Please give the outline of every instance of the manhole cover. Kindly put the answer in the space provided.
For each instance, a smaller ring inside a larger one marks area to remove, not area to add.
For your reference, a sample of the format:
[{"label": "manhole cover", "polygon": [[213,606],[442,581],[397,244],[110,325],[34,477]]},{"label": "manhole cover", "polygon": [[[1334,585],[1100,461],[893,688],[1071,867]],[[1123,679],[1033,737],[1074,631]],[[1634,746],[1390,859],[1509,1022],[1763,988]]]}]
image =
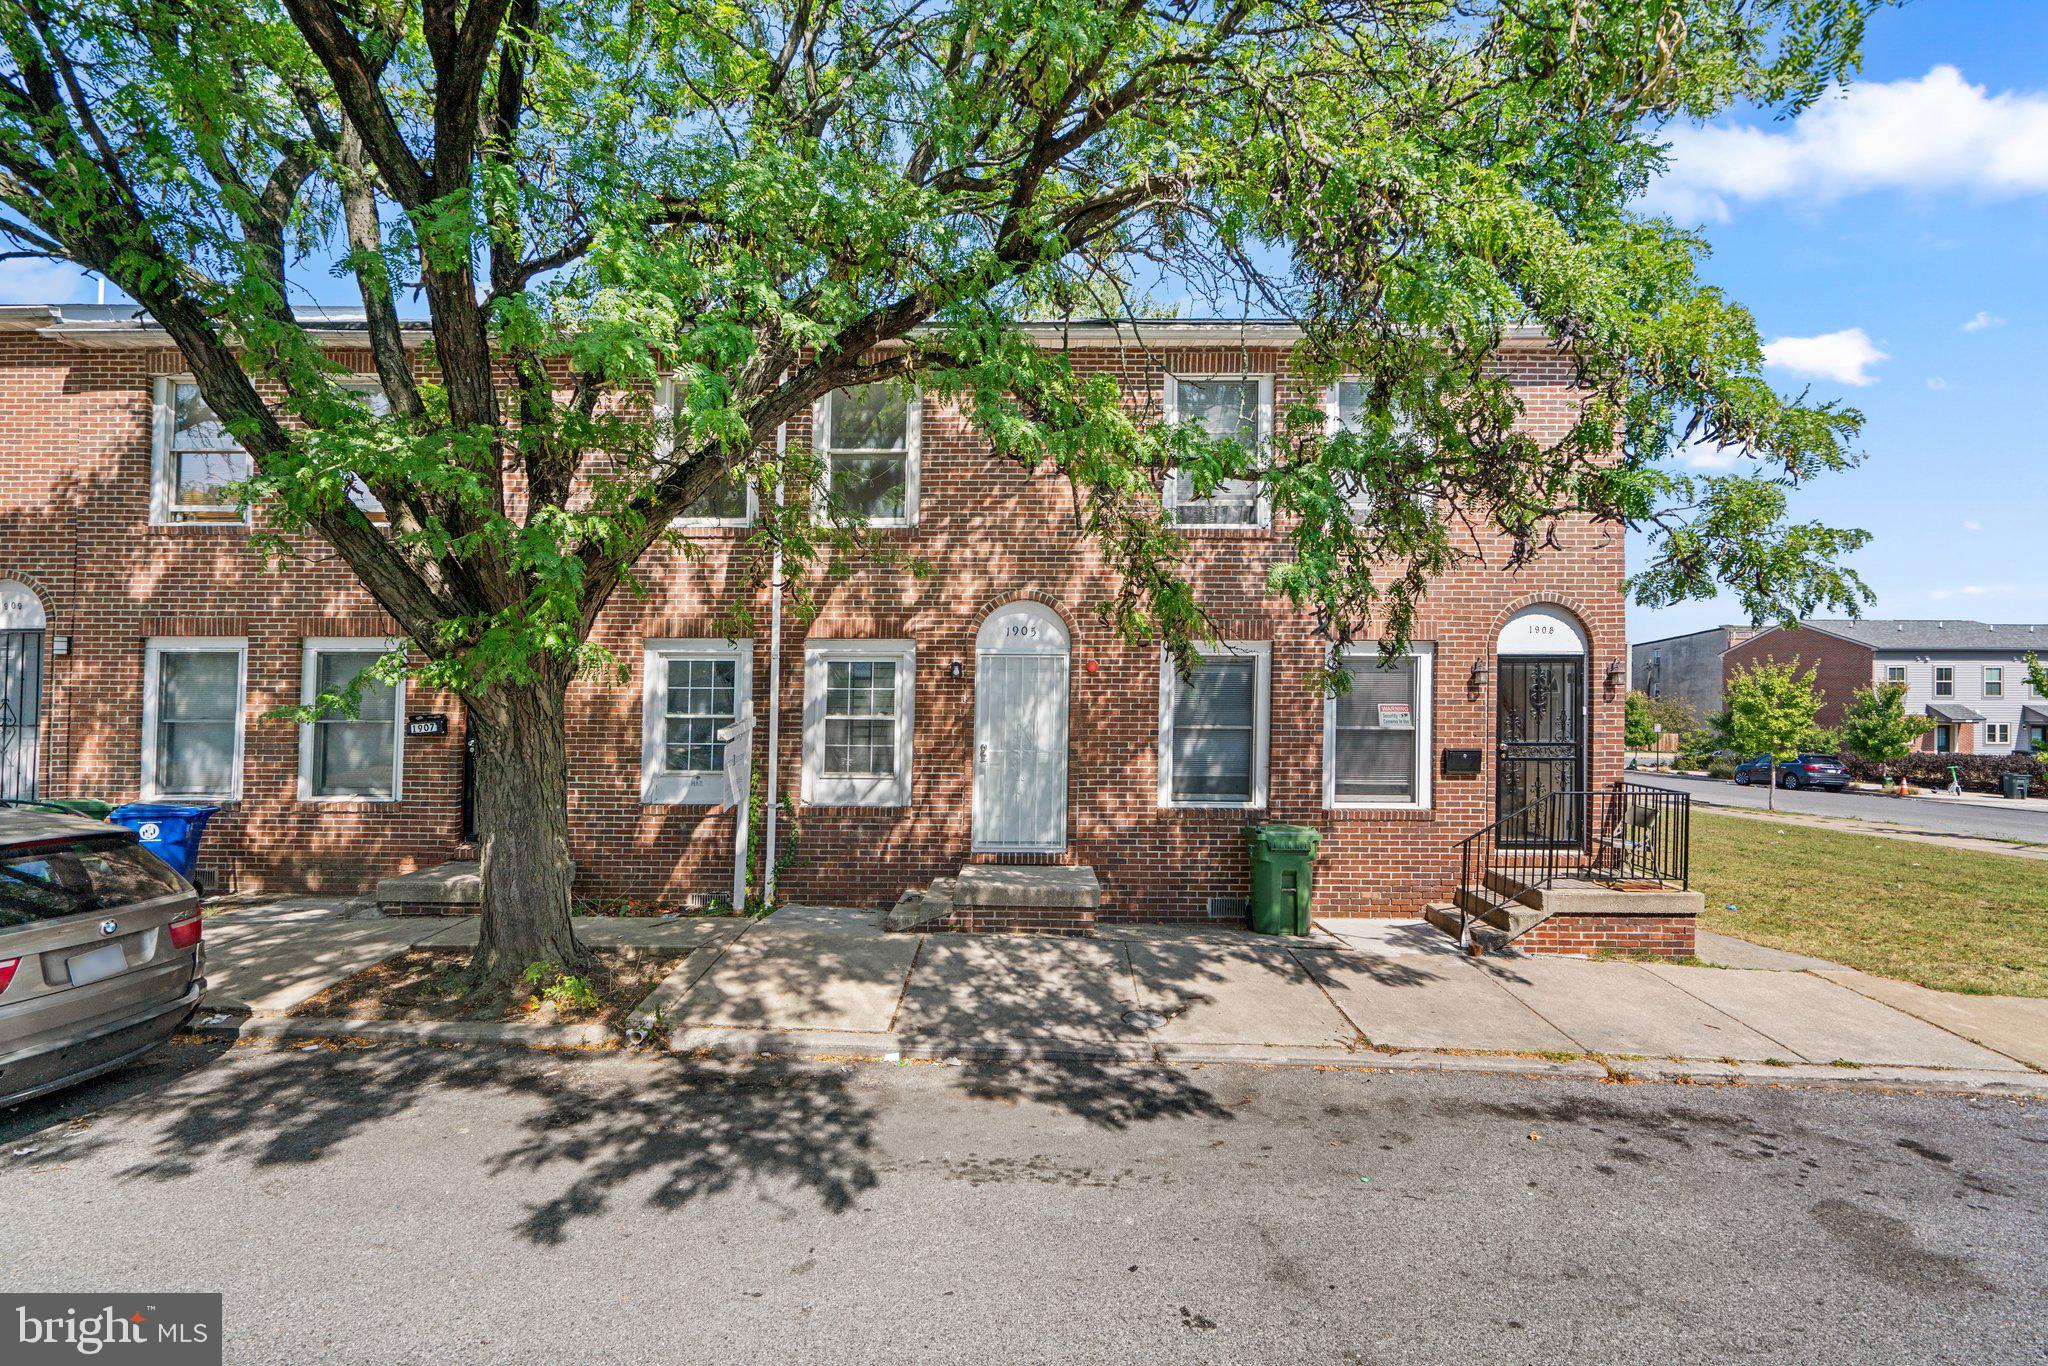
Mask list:
[{"label": "manhole cover", "polygon": [[1140,1009],[1124,1011],[1123,1019],[1126,1024],[1134,1028],[1146,1030],[1158,1029],[1167,1022],[1167,1017],[1157,1012]]}]

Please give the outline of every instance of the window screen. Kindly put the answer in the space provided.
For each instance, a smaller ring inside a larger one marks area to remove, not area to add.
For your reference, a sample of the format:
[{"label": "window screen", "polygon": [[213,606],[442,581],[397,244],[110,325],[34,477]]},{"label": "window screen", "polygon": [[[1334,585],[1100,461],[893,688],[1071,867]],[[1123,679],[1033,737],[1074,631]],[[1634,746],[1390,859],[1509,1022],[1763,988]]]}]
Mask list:
[{"label": "window screen", "polygon": [[825,444],[832,503],[844,512],[875,520],[902,520],[906,515],[909,480],[909,389],[895,383],[877,383],[836,391],[827,397],[824,410]]},{"label": "window screen", "polygon": [[1253,748],[1255,743],[1257,660],[1245,658],[1213,658],[1202,661],[1189,678],[1175,677],[1172,728],[1171,794],[1174,801],[1203,802],[1251,802],[1253,795]]},{"label": "window screen", "polygon": [[[386,800],[393,796],[396,744],[397,687],[394,683],[366,682],[360,693],[358,716],[350,717],[337,711],[324,714],[312,722],[311,792],[320,797],[357,797]],[[382,656],[378,650],[320,650],[313,655],[315,695],[341,692]]]},{"label": "window screen", "polygon": [[1412,802],[1417,800],[1420,699],[1417,695],[1416,659],[1403,657],[1384,669],[1376,656],[1353,659],[1351,688],[1334,701],[1334,796],[1338,802]]},{"label": "window screen", "polygon": [[[1175,417],[1179,423],[1198,427],[1213,439],[1235,441],[1248,448],[1255,447],[1259,436],[1260,383],[1255,379],[1176,380],[1175,385]],[[1205,498],[1196,498],[1192,476],[1178,472],[1172,476],[1176,519],[1183,525],[1256,525],[1258,486],[1254,480],[1225,480]]]},{"label": "window screen", "polygon": [[156,787],[163,794],[226,795],[232,792],[240,691],[239,655],[236,651],[166,650],[159,656],[156,752]]}]

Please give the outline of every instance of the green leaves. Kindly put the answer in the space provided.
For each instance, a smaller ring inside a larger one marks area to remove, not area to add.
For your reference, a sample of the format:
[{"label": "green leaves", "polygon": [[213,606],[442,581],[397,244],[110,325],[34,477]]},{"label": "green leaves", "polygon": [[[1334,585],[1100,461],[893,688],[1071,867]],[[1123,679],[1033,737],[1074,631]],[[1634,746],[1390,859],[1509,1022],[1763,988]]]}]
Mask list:
[{"label": "green leaves", "polygon": [[[1462,566],[1528,564],[1587,521],[1648,536],[1637,598],[1658,604],[1730,590],[1756,620],[1857,609],[1869,595],[1845,564],[1864,534],[1791,519],[1791,490],[1854,465],[1858,413],[1772,389],[1749,313],[1698,279],[1703,241],[1631,205],[1660,162],[1662,119],[1709,117],[1735,103],[1792,111],[1855,68],[1867,0],[1537,0],[1390,7],[1381,0],[1270,0],[1210,9],[1161,0],[854,0],[479,3],[446,32],[411,2],[72,0],[0,17],[0,231],[103,271],[161,320],[256,465],[246,490],[280,549],[317,534],[347,561],[451,687],[566,679],[608,661],[585,644],[598,612],[686,505],[735,474],[761,495],[747,556],[778,550],[798,585],[865,559],[910,569],[916,554],[814,503],[819,462],[775,433],[836,387],[899,378],[968,415],[1003,459],[1066,481],[1078,521],[1119,571],[1106,619],[1183,654],[1209,630],[1159,491],[1177,469],[1201,492],[1257,478],[1281,542],[1268,583],[1337,641],[1405,639],[1432,583]],[[1352,376],[1364,395],[1340,431],[1312,404],[1274,414],[1272,440],[1254,447],[1163,424],[1154,393],[1128,394],[1027,335],[1026,320],[1126,311],[1151,293],[1187,299],[1187,311],[1278,315],[1303,329],[1294,363],[1310,390]],[[287,308],[321,269],[358,286],[382,405],[349,390],[321,339]],[[1531,405],[1501,359],[1544,364],[1580,406]],[[1745,451],[1736,470],[1696,477],[1670,461],[1687,439]],[[431,326],[400,327],[401,301]]]}]

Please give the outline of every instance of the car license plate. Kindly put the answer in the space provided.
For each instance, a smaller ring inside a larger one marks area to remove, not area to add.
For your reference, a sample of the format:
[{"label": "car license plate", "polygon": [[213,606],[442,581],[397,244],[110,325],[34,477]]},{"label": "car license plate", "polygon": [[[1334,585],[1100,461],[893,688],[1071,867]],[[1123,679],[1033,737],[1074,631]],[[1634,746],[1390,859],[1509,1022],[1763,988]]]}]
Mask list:
[{"label": "car license plate", "polygon": [[67,959],[67,971],[72,986],[89,984],[120,974],[127,967],[125,951],[120,944],[107,944]]}]

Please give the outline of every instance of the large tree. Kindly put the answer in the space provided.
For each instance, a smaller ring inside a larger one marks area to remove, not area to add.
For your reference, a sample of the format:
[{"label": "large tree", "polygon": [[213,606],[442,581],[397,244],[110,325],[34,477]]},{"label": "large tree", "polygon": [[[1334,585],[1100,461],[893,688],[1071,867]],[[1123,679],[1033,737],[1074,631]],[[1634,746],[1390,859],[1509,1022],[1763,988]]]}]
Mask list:
[{"label": "large tree", "polygon": [[[812,514],[813,458],[772,441],[776,427],[839,386],[904,378],[965,409],[1004,458],[1063,477],[1126,585],[1107,611],[1118,629],[1183,650],[1206,631],[1157,492],[1164,471],[1262,480],[1294,552],[1274,583],[1337,638],[1403,638],[1428,581],[1475,555],[1526,562],[1576,518],[1648,532],[1652,551],[1637,593],[1654,604],[1729,588],[1758,620],[1857,606],[1864,590],[1839,560],[1862,536],[1790,519],[1788,489],[1851,462],[1856,413],[1772,391],[1749,314],[1698,278],[1703,240],[1630,204],[1661,164],[1660,126],[1743,103],[1790,114],[1854,71],[1868,0],[749,0],[466,0],[0,0],[0,228],[20,250],[76,262],[119,285],[161,324],[254,465],[241,494],[272,531],[328,542],[423,656],[422,676],[467,698],[476,732],[486,912],[475,968],[486,985],[540,959],[571,963],[563,694],[578,672],[606,662],[588,643],[593,622],[679,512],[736,473],[766,492],[755,547],[780,546],[794,569],[863,545],[856,518]],[[1163,428],[1022,332],[1019,321],[1097,310],[1150,283],[1302,325],[1301,369],[1370,378],[1364,430],[1327,438],[1319,413],[1290,412],[1258,452]],[[1575,369],[1584,415],[1561,439],[1536,441],[1492,355],[1512,326],[1546,329]],[[361,299],[382,405],[349,388],[292,306],[333,272]],[[1738,447],[1756,459],[1730,474],[1686,477],[1668,459],[1681,440]],[[349,494],[359,479],[389,514],[373,522]]]}]

